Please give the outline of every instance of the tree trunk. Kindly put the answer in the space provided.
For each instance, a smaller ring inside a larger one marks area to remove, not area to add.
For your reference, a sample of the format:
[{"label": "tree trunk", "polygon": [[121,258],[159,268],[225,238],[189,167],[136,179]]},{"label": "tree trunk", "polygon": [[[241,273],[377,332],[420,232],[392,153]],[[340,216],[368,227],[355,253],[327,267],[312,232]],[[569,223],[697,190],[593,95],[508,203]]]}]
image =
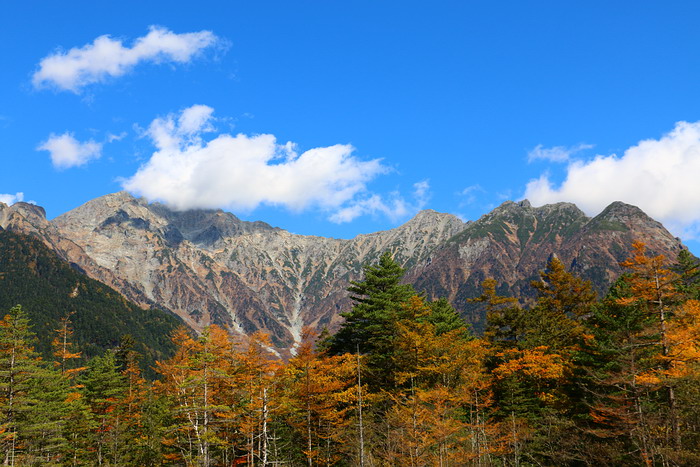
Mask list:
[{"label": "tree trunk", "polygon": [[262,466],[265,467],[268,465],[268,439],[267,432],[268,410],[268,406],[267,389],[265,386],[263,389],[262,421],[261,446]]},{"label": "tree trunk", "polygon": [[358,409],[359,421],[358,426],[359,430],[360,452],[359,451],[360,457],[360,467],[364,467],[365,463],[364,452],[364,429],[363,424],[362,401],[361,372],[359,346],[358,344],[357,349],[357,373],[358,395]]}]

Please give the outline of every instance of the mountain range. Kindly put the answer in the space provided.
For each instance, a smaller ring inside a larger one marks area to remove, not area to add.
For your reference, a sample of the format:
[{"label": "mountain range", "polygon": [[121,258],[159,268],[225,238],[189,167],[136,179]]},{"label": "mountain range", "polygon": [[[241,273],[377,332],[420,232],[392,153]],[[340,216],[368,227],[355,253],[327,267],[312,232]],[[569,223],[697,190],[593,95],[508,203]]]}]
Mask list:
[{"label": "mountain range", "polygon": [[406,269],[406,280],[431,298],[445,297],[479,330],[483,325],[484,315],[466,301],[480,293],[479,283],[489,276],[499,281],[499,292],[528,300],[532,295],[530,281],[537,278],[552,254],[557,256],[575,273],[592,281],[598,293],[604,293],[622,271],[618,263],[628,256],[633,240],[643,240],[652,252],[673,259],[684,246],[658,222],[635,207],[616,201],[592,219],[570,202],[534,207],[528,201],[506,202],[474,222],[464,222],[454,215],[425,210],[395,229],[344,239],[297,235],[261,222],[246,222],[223,210],[199,210],[177,211],[121,191],[97,198],[50,221],[41,207],[21,202],[10,206],[0,203],[0,228],[36,237],[76,269],[116,289],[126,297],[144,307],[154,306],[173,312],[196,331],[210,324],[220,324],[236,336],[261,330],[269,333],[276,348],[283,353],[300,341],[303,327],[336,329],[351,304],[345,291],[351,280],[361,279],[363,265],[374,262],[386,250]]}]

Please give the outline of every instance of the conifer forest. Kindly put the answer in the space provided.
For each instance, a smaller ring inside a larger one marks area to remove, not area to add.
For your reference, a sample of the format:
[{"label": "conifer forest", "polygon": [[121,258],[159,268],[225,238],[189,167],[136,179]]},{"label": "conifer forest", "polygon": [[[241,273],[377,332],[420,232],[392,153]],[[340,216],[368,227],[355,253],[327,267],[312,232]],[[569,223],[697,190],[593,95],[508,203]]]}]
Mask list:
[{"label": "conifer forest", "polygon": [[234,341],[228,333],[213,324],[197,335],[182,326],[171,334],[174,352],[147,368],[128,335],[115,348],[89,358],[78,351],[73,338],[72,316],[64,316],[53,333],[49,358],[38,355],[33,326],[21,304],[4,311],[0,326],[0,460],[4,465],[203,466],[389,466],[700,465],[700,270],[696,259],[685,250],[673,259],[650,254],[642,243],[635,243],[632,255],[622,265],[626,271],[604,297],[597,297],[589,283],[573,275],[555,256],[532,284],[537,298],[526,303],[499,294],[499,284],[488,278],[483,281],[481,295],[472,299],[488,317],[484,334],[474,334],[445,298],[430,300],[402,282],[403,270],[388,253],[364,268],[364,277],[347,290],[354,303],[338,332],[307,333],[290,358],[278,358],[267,336],[259,333]]}]

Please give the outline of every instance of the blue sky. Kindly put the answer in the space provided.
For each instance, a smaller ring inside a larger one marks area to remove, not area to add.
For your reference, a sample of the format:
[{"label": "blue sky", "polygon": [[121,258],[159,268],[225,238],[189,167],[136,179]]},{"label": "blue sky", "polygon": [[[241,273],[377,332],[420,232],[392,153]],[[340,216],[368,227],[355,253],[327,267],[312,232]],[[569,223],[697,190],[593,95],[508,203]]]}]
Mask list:
[{"label": "blue sky", "polygon": [[639,205],[700,253],[700,85],[700,5],[696,2],[418,2],[338,1],[172,2],[51,2],[25,1],[0,4],[0,142],[0,198],[8,202],[22,198],[44,206],[50,219],[95,197],[123,189],[179,207],[222,207],[247,220],[262,220],[296,233],[343,237],[391,228],[409,219],[418,209],[429,208],[474,220],[505,200],[527,197],[536,205],[571,200],[592,216],[615,199]]}]

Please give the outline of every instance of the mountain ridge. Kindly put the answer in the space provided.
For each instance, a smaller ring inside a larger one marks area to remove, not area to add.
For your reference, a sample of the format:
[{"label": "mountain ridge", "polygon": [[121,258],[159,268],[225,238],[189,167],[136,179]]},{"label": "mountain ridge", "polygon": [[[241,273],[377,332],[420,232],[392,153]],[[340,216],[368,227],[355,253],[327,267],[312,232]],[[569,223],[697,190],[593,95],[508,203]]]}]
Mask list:
[{"label": "mountain ridge", "polygon": [[50,221],[28,206],[0,208],[0,226],[33,232],[77,266],[141,304],[156,304],[175,313],[196,330],[213,323],[227,327],[233,334],[247,334],[259,329],[270,333],[276,347],[287,350],[300,341],[303,326],[336,328],[341,320],[339,313],[352,306],[345,290],[350,282],[361,278],[363,264],[374,262],[386,250],[407,270],[406,280],[431,297],[445,296],[479,328],[484,322],[467,304],[467,298],[478,294],[480,281],[489,276],[496,278],[505,290],[527,300],[529,284],[551,254],[556,254],[577,273],[593,280],[600,293],[621,273],[619,263],[629,251],[632,240],[647,239],[651,250],[671,257],[683,248],[680,241],[636,207],[616,202],[591,219],[571,202],[534,207],[527,201],[508,201],[473,222],[464,222],[455,216],[426,209],[397,228],[341,239],[295,234],[263,222],[248,222],[222,210],[175,210],[120,191],[90,201]]}]

